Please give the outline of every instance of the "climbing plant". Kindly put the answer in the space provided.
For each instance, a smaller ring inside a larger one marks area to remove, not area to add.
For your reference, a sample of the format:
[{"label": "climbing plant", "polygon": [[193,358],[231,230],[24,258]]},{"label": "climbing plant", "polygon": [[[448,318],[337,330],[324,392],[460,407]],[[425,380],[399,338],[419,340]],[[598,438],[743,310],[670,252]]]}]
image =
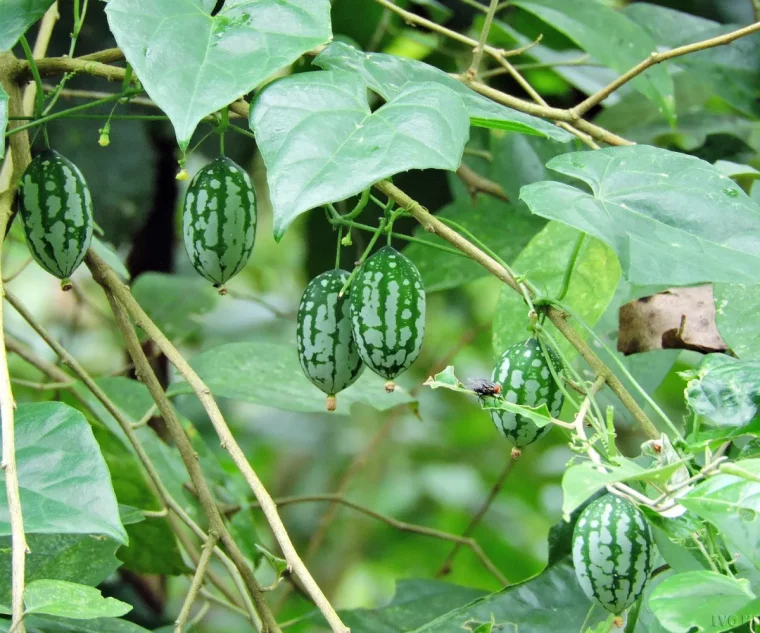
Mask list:
[{"label": "climbing plant", "polygon": [[[11,632],[320,631],[366,633],[543,631],[656,633],[754,631],[760,622],[760,333],[755,318],[760,301],[760,4],[710,1],[686,14],[682,3],[597,0],[107,0],[0,0],[0,205],[1,261],[0,414],[2,421],[0,629]],[[364,519],[380,526],[368,539]]]}]

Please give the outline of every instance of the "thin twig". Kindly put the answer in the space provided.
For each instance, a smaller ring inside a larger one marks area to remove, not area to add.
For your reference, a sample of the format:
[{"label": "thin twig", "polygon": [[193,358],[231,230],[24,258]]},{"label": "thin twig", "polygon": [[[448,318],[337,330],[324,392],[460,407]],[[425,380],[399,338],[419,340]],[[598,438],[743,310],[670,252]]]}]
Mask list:
[{"label": "thin twig", "polygon": [[[219,437],[223,448],[229,452],[234,462],[258,500],[292,573],[296,576],[326,619],[334,633],[347,633],[348,630],[301,560],[278,514],[276,505],[248,461],[231,432],[210,390],[170,341],[150,319],[115,273],[91,248],[86,258],[86,262],[96,280],[124,306],[139,327],[153,340],[188,383],[199,399]],[[220,530],[223,542],[227,545],[224,532]]]},{"label": "thin twig", "polygon": [[457,175],[467,188],[469,193],[473,196],[481,192],[505,201],[509,201],[509,198],[501,186],[497,183],[481,175],[463,162],[456,171]]},{"label": "thin twig", "polygon": [[32,263],[33,259],[32,257],[28,257],[22,264],[18,269],[2,280],[2,282],[4,285],[9,283],[15,279],[24,272],[25,269]]},{"label": "thin twig", "polygon": [[467,73],[470,78],[475,78],[478,74],[479,69],[485,47],[499,1],[500,0],[490,0],[490,4],[486,15],[477,46],[475,48],[472,61]]},{"label": "thin twig", "polygon": [[432,528],[403,522],[356,503],[349,501],[340,495],[329,494],[277,498],[276,503],[281,507],[294,504],[317,502],[325,502],[338,503],[384,523],[403,532],[413,533],[441,540],[457,543],[472,550],[484,566],[498,581],[502,586],[506,586],[510,583],[483,551],[478,543],[474,539],[449,533]]},{"label": "thin twig", "polygon": [[[280,630],[264,597],[260,586],[239,547],[230,534],[216,505],[207,481],[200,467],[197,455],[145,354],[125,309],[108,287],[104,286],[110,304],[120,330],[125,340],[127,350],[135,365],[136,373],[148,389],[164,420],[196,490],[203,510],[209,522],[210,530],[217,532],[221,541],[241,575],[263,623],[263,633],[279,633]],[[92,270],[95,280],[103,284],[100,267]],[[92,250],[87,257],[92,258]]]},{"label": "thin twig", "polygon": [[[503,487],[516,462],[514,456],[510,455],[502,471],[490,491],[487,497],[473,517],[463,533],[463,537],[469,537],[485,515],[492,504],[496,497]],[[436,578],[440,578],[450,573],[453,560],[461,547],[461,543],[456,543],[448,555],[436,574]]]},{"label": "thin twig", "polygon": [[[370,440],[365,448],[354,457],[346,470],[341,476],[334,493],[336,497],[342,497],[347,491],[350,484],[358,473],[365,466],[370,455],[376,451],[378,446],[386,439],[398,417],[400,413],[396,412],[390,415]],[[308,564],[319,549],[325,539],[328,530],[334,520],[340,505],[338,501],[333,501],[326,509],[308,543],[303,558],[304,562]],[[275,606],[277,611],[285,602],[293,589],[293,585],[286,585]]]},{"label": "thin twig", "polygon": [[750,25],[723,35],[691,44],[678,47],[661,53],[655,52],[625,73],[574,107],[569,110],[574,117],[581,117],[589,110],[605,99],[619,88],[652,66],[670,59],[714,47],[728,44],[740,38],[751,34],[760,31],[760,21]]},{"label": "thin twig", "polygon": [[198,564],[189,589],[182,607],[178,616],[175,622],[174,629],[175,633],[182,633],[196,599],[203,583],[205,574],[211,558],[214,549],[219,536],[216,532],[210,530],[206,541],[203,546]]}]

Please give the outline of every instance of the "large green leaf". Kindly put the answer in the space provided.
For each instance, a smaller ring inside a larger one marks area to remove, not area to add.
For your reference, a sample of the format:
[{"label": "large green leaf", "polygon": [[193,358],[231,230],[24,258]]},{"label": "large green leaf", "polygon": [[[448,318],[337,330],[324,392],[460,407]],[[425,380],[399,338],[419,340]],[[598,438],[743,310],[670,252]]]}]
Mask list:
[{"label": "large green leaf", "polygon": [[[119,545],[115,540],[98,535],[76,534],[27,534],[26,539],[31,552],[26,558],[25,579],[27,583],[35,580],[46,579],[62,580],[95,586],[102,582],[122,564],[114,555]],[[0,604],[10,604],[11,594],[11,537],[1,537],[0,542]]]},{"label": "large green leaf", "polygon": [[363,52],[342,42],[333,42],[317,56],[314,63],[325,69],[354,71],[361,74],[372,89],[389,102],[408,86],[424,82],[431,82],[443,85],[458,93],[465,104],[472,124],[483,127],[514,131],[564,141],[572,140],[572,135],[551,123],[496,103],[476,93],[440,69],[422,62],[393,55]]},{"label": "large green leaf", "polygon": [[[545,224],[543,219],[490,196],[480,196],[475,199],[469,198],[458,199],[435,215],[456,222],[481,240],[506,261],[511,262]],[[426,291],[430,292],[455,287],[487,275],[486,269],[470,259],[413,243],[403,251],[417,266],[423,278]],[[415,233],[416,237],[435,244],[448,245],[443,239],[419,228]]]},{"label": "large green leaf", "polygon": [[648,146],[632,146],[566,154],[551,160],[546,166],[560,173],[582,180],[592,192],[557,182],[541,182],[522,188],[521,196],[535,214],[555,219],[595,236],[611,245],[618,252],[626,279],[638,285],[656,284],[685,285],[709,281],[731,281],[753,283],[760,277],[760,207],[729,179],[708,163],[697,158]]},{"label": "large green leaf", "polygon": [[200,328],[199,317],[213,310],[219,298],[218,294],[209,283],[197,275],[186,277],[156,273],[144,273],[137,278],[132,288],[134,296],[146,312],[167,337],[174,339],[183,339],[196,333]]},{"label": "large green leaf", "polygon": [[[17,410],[15,423],[16,435],[16,455],[25,533],[68,534],[101,534],[126,544],[127,535],[120,521],[117,503],[107,468],[89,425],[79,411],[61,403],[21,404]],[[0,488],[0,536],[10,535],[10,527],[5,485],[5,475],[3,470]]]},{"label": "large green leaf", "polygon": [[0,5],[0,52],[11,49],[30,26],[40,19],[55,0],[4,0]]},{"label": "large green leaf", "polygon": [[705,417],[708,424],[723,427],[743,427],[753,420],[757,414],[760,403],[760,361],[741,361],[722,354],[711,354],[704,357],[698,369],[683,373],[684,377],[690,378],[686,390],[686,400],[690,407],[698,414]]},{"label": "large green leaf", "polygon": [[592,606],[581,590],[570,564],[558,563],[526,582],[510,586],[499,592],[486,596],[476,590],[430,581],[405,581],[399,583],[393,601],[385,607],[373,610],[358,609],[341,615],[353,633],[459,633],[476,630],[481,624],[490,623],[493,616],[495,623],[493,631],[518,631],[522,633],[544,633],[548,631],[582,631],[582,623],[592,626],[605,617],[595,613],[589,614]]},{"label": "large green leaf", "polygon": [[[757,97],[760,92],[760,36],[756,34],[741,38],[726,46],[721,46],[695,52],[673,60],[669,63],[676,65],[693,74],[707,90],[708,94],[720,96],[737,109],[751,116],[760,116],[760,106]],[[661,47],[674,48],[712,38],[739,29],[741,25],[723,24],[668,8],[649,3],[637,2],[625,8],[624,13],[651,35],[655,42]]]},{"label": "large green leaf", "polygon": [[[512,3],[534,14],[566,35],[597,60],[622,74],[638,64],[657,49],[656,43],[645,30],[621,13],[596,0],[516,0]],[[654,66],[632,80],[632,85],[654,102],[667,118],[674,118],[673,82],[664,67]]]},{"label": "large green leaf", "polygon": [[398,633],[410,631],[425,624],[459,606],[463,606],[486,595],[484,591],[431,580],[402,580],[397,583],[395,595],[390,604],[378,609],[361,609],[345,612],[342,616],[344,623],[351,628],[352,633]]},{"label": "large green leaf", "polygon": [[[614,294],[620,277],[620,267],[613,251],[600,241],[587,237],[579,254],[564,302],[592,327],[603,313]],[[580,233],[555,222],[551,222],[535,236],[514,262],[513,267],[518,274],[523,274],[543,292],[550,296],[556,296],[560,289],[568,262]],[[521,295],[504,286],[499,297],[493,323],[493,346],[495,356],[500,356],[507,347],[528,338],[528,309]],[[570,356],[575,354],[574,349],[551,325],[545,326],[558,338],[563,351]]]},{"label": "large green leaf", "polygon": [[462,99],[450,88],[431,82],[411,83],[375,112],[371,112],[367,100],[367,84],[359,74],[342,71],[318,71],[288,77],[272,84],[260,93],[251,109],[250,123],[267,167],[267,177],[274,214],[275,237],[279,239],[292,221],[303,212],[323,204],[344,199],[360,192],[379,180],[403,171],[428,168],[457,170],[469,132],[469,120]]},{"label": "large green leaf", "polygon": [[113,598],[103,598],[100,591],[94,588],[79,584],[57,580],[38,580],[26,585],[24,594],[25,612],[29,614],[34,613],[77,619],[115,618],[125,614],[132,610],[132,606]]},{"label": "large green leaf", "polygon": [[[110,618],[101,618],[89,620],[73,620],[54,616],[38,615],[31,614],[24,619],[27,633],[150,633],[148,630],[124,619]],[[10,621],[0,621],[0,631],[8,633]]]},{"label": "large green leaf", "polygon": [[748,623],[753,613],[751,609],[756,597],[750,589],[748,581],[735,579],[710,571],[693,571],[673,575],[659,583],[649,598],[648,605],[664,628],[671,633],[686,633],[690,631],[699,631],[699,633],[716,633],[734,628],[741,623]]},{"label": "large green leaf", "polygon": [[760,285],[754,284],[739,284],[719,283],[714,285],[713,292],[716,314],[716,323],[722,338],[736,355],[743,360],[760,360],[760,330],[757,326],[756,319],[760,309]]},{"label": "large green leaf", "polygon": [[330,0],[227,0],[219,12],[212,17],[215,2],[208,0],[110,0],[106,9],[112,33],[149,95],[171,119],[181,148],[186,148],[197,125],[202,118],[248,93],[279,69],[290,64],[307,51],[331,39]]},{"label": "large green leaf", "polygon": [[744,559],[760,570],[760,479],[760,459],[745,459],[734,463],[741,475],[722,473],[711,477],[701,483],[679,500],[686,508],[714,524],[722,535],[739,551]]},{"label": "large green leaf", "polygon": [[[295,345],[257,341],[248,343],[230,343],[213,348],[194,357],[190,362],[215,396],[235,399],[286,410],[302,412],[325,412],[325,395],[306,379],[299,364]],[[380,410],[411,402],[413,398],[400,387],[390,395],[384,391],[384,380],[370,372],[366,372],[356,383],[338,395],[338,409],[333,415],[349,415],[353,403],[363,403]],[[170,388],[170,394],[193,393],[186,383],[177,383]]]},{"label": "large green leaf", "polygon": [[0,159],[3,158],[5,150],[5,137],[8,121],[8,96],[3,87],[0,83],[0,139],[3,139],[0,142]]},{"label": "large green leaf", "polygon": [[[590,614],[592,606],[578,583],[572,566],[567,563],[559,563],[526,582],[510,586],[503,590],[464,606],[455,609],[416,629],[412,629],[413,633],[462,633],[466,623],[481,623],[490,622],[491,618],[506,631],[518,631],[522,633],[545,633],[549,631],[580,631],[583,624],[593,626],[608,615],[600,610]],[[372,629],[361,629],[356,633],[371,633]]]}]

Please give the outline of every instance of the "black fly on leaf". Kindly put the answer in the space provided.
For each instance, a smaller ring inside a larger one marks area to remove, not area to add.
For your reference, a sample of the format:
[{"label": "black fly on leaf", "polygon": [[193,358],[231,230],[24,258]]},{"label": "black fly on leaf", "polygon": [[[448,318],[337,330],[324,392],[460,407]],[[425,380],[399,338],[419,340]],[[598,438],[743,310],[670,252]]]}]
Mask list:
[{"label": "black fly on leaf", "polygon": [[467,387],[474,392],[480,397],[498,397],[501,393],[502,389],[500,384],[484,379],[471,379],[467,381]]}]

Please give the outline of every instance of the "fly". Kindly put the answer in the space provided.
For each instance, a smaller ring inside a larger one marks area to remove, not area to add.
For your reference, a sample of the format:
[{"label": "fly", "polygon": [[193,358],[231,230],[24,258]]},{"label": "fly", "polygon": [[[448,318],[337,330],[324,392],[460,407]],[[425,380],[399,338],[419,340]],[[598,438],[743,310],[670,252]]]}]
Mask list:
[{"label": "fly", "polygon": [[472,379],[467,382],[467,387],[474,392],[480,397],[493,397],[501,395],[502,390],[501,385],[498,383],[483,379]]}]

